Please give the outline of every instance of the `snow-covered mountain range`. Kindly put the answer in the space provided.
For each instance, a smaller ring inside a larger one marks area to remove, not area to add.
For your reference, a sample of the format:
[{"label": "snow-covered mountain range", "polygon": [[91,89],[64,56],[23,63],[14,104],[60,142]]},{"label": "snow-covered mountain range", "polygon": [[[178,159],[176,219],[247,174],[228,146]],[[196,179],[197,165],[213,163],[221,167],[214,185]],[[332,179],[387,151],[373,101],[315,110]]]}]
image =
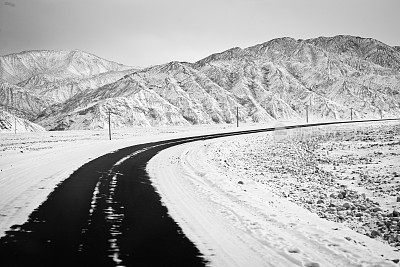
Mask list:
[{"label": "snow-covered mountain range", "polygon": [[392,47],[373,39],[348,36],[336,36],[302,40],[279,38],[247,48],[234,48],[207,57],[194,63],[174,62],[142,69],[132,68],[79,51],[32,51],[0,57],[0,105],[20,116],[31,120],[49,129],[91,129],[107,127],[108,112],[111,113],[113,127],[198,124],[207,123],[231,123],[235,121],[236,111],[238,106],[240,121],[257,122],[303,118],[307,104],[311,119],[346,119],[350,117],[350,108],[353,108],[353,118],[400,116],[400,47]]}]

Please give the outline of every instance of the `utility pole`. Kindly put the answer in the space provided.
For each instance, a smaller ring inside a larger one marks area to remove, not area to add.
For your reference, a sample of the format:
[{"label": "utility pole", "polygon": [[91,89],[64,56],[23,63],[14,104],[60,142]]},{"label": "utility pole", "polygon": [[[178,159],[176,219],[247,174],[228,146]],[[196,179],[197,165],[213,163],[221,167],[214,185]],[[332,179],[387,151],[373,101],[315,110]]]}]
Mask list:
[{"label": "utility pole", "polygon": [[305,105],[306,109],[306,122],[307,124],[309,120],[308,115],[309,117],[309,105]]},{"label": "utility pole", "polygon": [[108,110],[108,119],[109,133],[109,140],[111,140],[111,121],[110,120],[111,116],[111,112],[112,111]]},{"label": "utility pole", "polygon": [[237,127],[239,127],[239,107],[236,107],[236,115]]},{"label": "utility pole", "polygon": [[14,132],[16,135],[16,120],[17,122],[16,117],[14,114]]},{"label": "utility pole", "polygon": [[380,115],[381,121],[383,118],[383,113],[381,109],[380,110]]},{"label": "utility pole", "polygon": [[352,122],[353,119],[353,108],[350,108],[350,116]]}]

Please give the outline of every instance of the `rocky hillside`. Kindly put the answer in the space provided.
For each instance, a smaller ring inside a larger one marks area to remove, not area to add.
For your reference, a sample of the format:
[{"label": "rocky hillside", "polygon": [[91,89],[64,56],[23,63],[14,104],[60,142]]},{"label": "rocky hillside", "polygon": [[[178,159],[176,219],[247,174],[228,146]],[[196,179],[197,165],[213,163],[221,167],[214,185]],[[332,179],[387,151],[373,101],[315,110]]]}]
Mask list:
[{"label": "rocky hillside", "polygon": [[377,116],[381,111],[387,115],[399,114],[400,63],[399,54],[396,50],[375,40],[348,36],[338,36],[331,38],[321,38],[306,40],[297,40],[290,38],[280,38],[268,42],[244,49],[236,48],[217,54],[212,55],[194,64],[194,68],[205,74],[214,82],[226,90],[234,93],[242,102],[255,108],[258,103],[261,107],[256,108],[257,112],[267,114],[276,119],[281,119],[296,116],[303,116],[305,105],[309,105],[313,117],[336,119],[349,117],[349,107],[354,108],[356,117],[361,117]]},{"label": "rocky hillside", "polygon": [[79,94],[60,105],[54,106],[46,111],[39,117],[38,122],[44,125],[55,125],[57,129],[96,128],[100,128],[106,125],[108,110],[111,110],[114,125],[119,127],[130,125],[150,126],[171,124],[176,125],[210,123],[229,123],[234,121],[234,110],[238,103],[235,96],[214,83],[205,75],[192,68],[187,64],[172,62],[167,64],[153,67],[128,75],[116,82],[96,89]]},{"label": "rocky hillside", "polygon": [[106,84],[114,82],[131,72],[129,67],[110,61],[102,59],[98,57],[78,50],[70,51],[31,51],[8,55],[0,57],[0,86],[2,97],[0,101],[0,105],[10,110],[14,110],[17,114],[29,119],[33,119],[42,111],[49,106],[56,103],[62,103],[79,92],[89,89],[97,88]]},{"label": "rocky hillside", "polygon": [[4,83],[0,83],[0,107],[6,108],[8,110],[21,117],[27,118],[32,120],[36,118],[37,115],[52,103],[52,100],[36,95],[33,91],[32,93],[16,85],[11,84],[7,82],[2,82]]},{"label": "rocky hillside", "polygon": [[0,79],[15,84],[23,82],[33,78],[34,82],[53,82],[57,80],[61,80],[80,77],[84,78],[96,75],[110,71],[117,71],[127,68],[120,64],[100,58],[94,55],[77,50],[71,51],[50,51],[44,50],[42,51],[27,51],[15,54],[12,54],[0,57]]},{"label": "rocky hillside", "polygon": [[22,118],[17,117],[6,111],[2,110],[0,110],[0,133],[12,133],[33,132],[46,131],[43,127],[39,125]]},{"label": "rocky hillside", "polygon": [[[302,40],[297,40],[290,38],[279,38],[247,48],[233,48],[223,52],[211,55],[195,63],[179,62],[172,62],[139,70],[127,69],[119,65],[100,63],[94,68],[82,67],[73,60],[57,71],[67,78],[60,79],[55,75],[49,76],[37,74],[22,78],[24,71],[17,75],[1,75],[2,79],[37,95],[44,101],[50,99],[54,102],[36,117],[35,121],[49,129],[91,129],[107,127],[108,112],[111,112],[112,123],[114,127],[194,124],[213,123],[231,123],[235,121],[236,107],[239,107],[240,121],[261,122],[280,120],[304,120],[306,104],[309,108],[311,120],[330,119],[349,119],[351,107],[355,118],[379,118],[381,114],[385,117],[400,116],[400,52],[398,47],[392,47],[376,40],[350,36],[336,36]],[[68,87],[69,77],[81,75],[76,87]],[[109,70],[99,74],[94,74],[105,69]]]}]

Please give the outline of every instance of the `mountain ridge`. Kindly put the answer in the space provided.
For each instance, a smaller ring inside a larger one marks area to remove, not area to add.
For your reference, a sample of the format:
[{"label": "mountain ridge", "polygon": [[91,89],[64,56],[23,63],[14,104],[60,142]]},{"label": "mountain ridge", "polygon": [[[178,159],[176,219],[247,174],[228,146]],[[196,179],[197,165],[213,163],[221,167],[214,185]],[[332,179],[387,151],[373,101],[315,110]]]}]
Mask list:
[{"label": "mountain ridge", "polygon": [[127,66],[111,61],[106,60],[92,54],[77,50],[37,50],[33,51],[25,51],[0,57],[0,86],[10,88],[10,83],[14,87],[13,91],[21,93],[27,96],[32,95],[43,100],[43,104],[39,110],[28,108],[27,103],[19,103],[9,89],[7,95],[0,102],[0,106],[8,110],[18,110],[17,114],[28,119],[32,119],[47,107],[54,104],[63,102],[77,93],[87,89],[96,88],[115,81],[134,70]]},{"label": "mountain ridge", "polygon": [[[286,37],[278,38],[245,48],[236,47],[216,53],[192,63],[174,61],[141,69],[133,69],[117,70],[114,77],[111,70],[99,76],[110,76],[114,78],[100,83],[98,77],[92,86],[84,86],[84,81],[91,77],[79,78],[80,87],[64,97],[60,97],[38,114],[35,121],[49,129],[92,129],[106,127],[108,109],[113,112],[112,124],[116,127],[139,125],[146,126],[215,123],[233,123],[236,118],[236,108],[239,107],[240,120],[250,122],[263,122],[305,118],[305,105],[310,105],[310,116],[314,119],[349,119],[351,106],[354,118],[380,117],[381,113],[385,116],[398,116],[400,112],[400,53],[398,48],[389,46],[375,39],[343,35],[331,37],[321,37],[303,40]],[[65,92],[68,82],[62,81],[63,86],[58,86],[56,81],[50,82],[37,78],[38,82],[26,82],[24,89],[36,88],[35,92],[54,99],[55,92]]]},{"label": "mountain ridge", "polygon": [[[67,77],[92,76],[89,74],[99,74],[107,71],[124,69],[129,67],[123,65],[112,61],[106,60],[92,54],[77,50],[37,50],[33,51],[26,51],[19,53],[6,55],[0,57],[0,78],[11,83],[21,82],[33,75],[46,73],[56,75],[61,72]],[[90,62],[95,62],[98,64],[91,64],[99,68],[95,69],[79,69],[80,65],[84,67],[85,60]]]}]

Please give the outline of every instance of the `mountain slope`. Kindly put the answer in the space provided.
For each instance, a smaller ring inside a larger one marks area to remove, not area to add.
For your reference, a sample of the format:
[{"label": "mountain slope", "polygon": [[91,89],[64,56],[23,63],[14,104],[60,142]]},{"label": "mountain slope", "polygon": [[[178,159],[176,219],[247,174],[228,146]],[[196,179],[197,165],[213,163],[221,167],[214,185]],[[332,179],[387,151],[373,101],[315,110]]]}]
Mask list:
[{"label": "mountain slope", "polygon": [[0,57],[0,79],[15,84],[22,82],[36,75],[43,75],[42,79],[52,82],[69,78],[81,78],[88,77],[111,71],[125,70],[127,67],[121,64],[99,58],[99,57],[78,50],[68,51],[54,51],[43,50],[39,51],[27,51],[15,54],[12,54]]},{"label": "mountain slope", "polygon": [[0,84],[0,106],[7,110],[11,111],[18,116],[29,119],[33,119],[42,111],[48,106],[52,103],[51,100],[38,96],[29,92],[18,86],[4,82]]},{"label": "mountain slope", "polygon": [[125,75],[130,73],[134,70],[122,70],[118,71],[109,71],[88,77],[80,78],[75,78],[55,79],[47,74],[35,75],[22,82],[17,84],[28,91],[33,92],[45,98],[51,99],[53,103],[62,103],[78,93],[88,89],[94,89],[113,82],[117,81]]},{"label": "mountain slope", "polygon": [[[336,51],[334,43],[320,45],[317,39],[303,41],[290,38],[280,38],[258,45],[244,49],[229,50],[209,57],[194,64],[195,68],[206,74],[215,82],[227,90],[241,90],[246,97],[251,92],[258,99],[260,104],[275,118],[281,118],[283,114],[294,112],[299,115],[304,111],[304,104],[311,105],[314,116],[318,117],[345,118],[351,106],[355,109],[358,117],[377,116],[380,111],[398,114],[399,110],[399,70],[400,64],[395,60],[390,61],[389,68],[366,60],[360,51],[361,56],[343,54]],[[274,103],[269,99],[277,99],[291,107],[278,106],[274,109]],[[381,53],[374,54],[370,51],[370,58],[381,59]],[[388,53],[396,59],[397,53],[388,46]],[[344,41],[339,39],[339,44]]]},{"label": "mountain slope", "polygon": [[376,40],[369,38],[363,38],[351,36],[340,35],[333,37],[322,37],[306,40],[306,42],[322,48],[329,52],[339,54],[343,57],[348,58],[358,58],[383,67],[386,68],[392,68],[396,70],[400,70],[400,55],[396,49]]},{"label": "mountain slope", "polygon": [[15,116],[10,113],[3,110],[0,110],[0,133],[4,133],[8,132],[12,133],[14,132],[18,133],[25,132],[35,132],[44,131],[45,129],[41,126],[37,124],[31,122],[25,119],[21,118]]},{"label": "mountain slope", "polygon": [[132,71],[130,67],[100,58],[96,56],[78,50],[70,51],[51,51],[43,50],[41,51],[30,51],[7,55],[0,57],[0,84],[1,92],[4,97],[0,103],[4,107],[26,118],[32,119],[47,107],[56,103],[62,103],[76,94],[88,89],[93,89],[116,81]]},{"label": "mountain slope", "polygon": [[[111,109],[113,114],[113,125],[137,125],[150,126],[170,124],[179,125],[192,123],[197,124],[201,123],[232,122],[234,117],[234,110],[236,103],[234,97],[214,84],[206,77],[197,72],[190,67],[178,62],[172,62],[167,64],[153,67],[128,75],[116,82],[91,91],[77,95],[69,100],[63,105],[58,105],[44,112],[37,121],[44,125],[55,125],[54,129],[77,128],[76,123],[88,117],[86,121],[91,123],[85,126],[91,128],[96,128],[104,125],[107,118],[107,110]],[[217,99],[224,103],[229,103],[225,106],[220,105]]]}]

